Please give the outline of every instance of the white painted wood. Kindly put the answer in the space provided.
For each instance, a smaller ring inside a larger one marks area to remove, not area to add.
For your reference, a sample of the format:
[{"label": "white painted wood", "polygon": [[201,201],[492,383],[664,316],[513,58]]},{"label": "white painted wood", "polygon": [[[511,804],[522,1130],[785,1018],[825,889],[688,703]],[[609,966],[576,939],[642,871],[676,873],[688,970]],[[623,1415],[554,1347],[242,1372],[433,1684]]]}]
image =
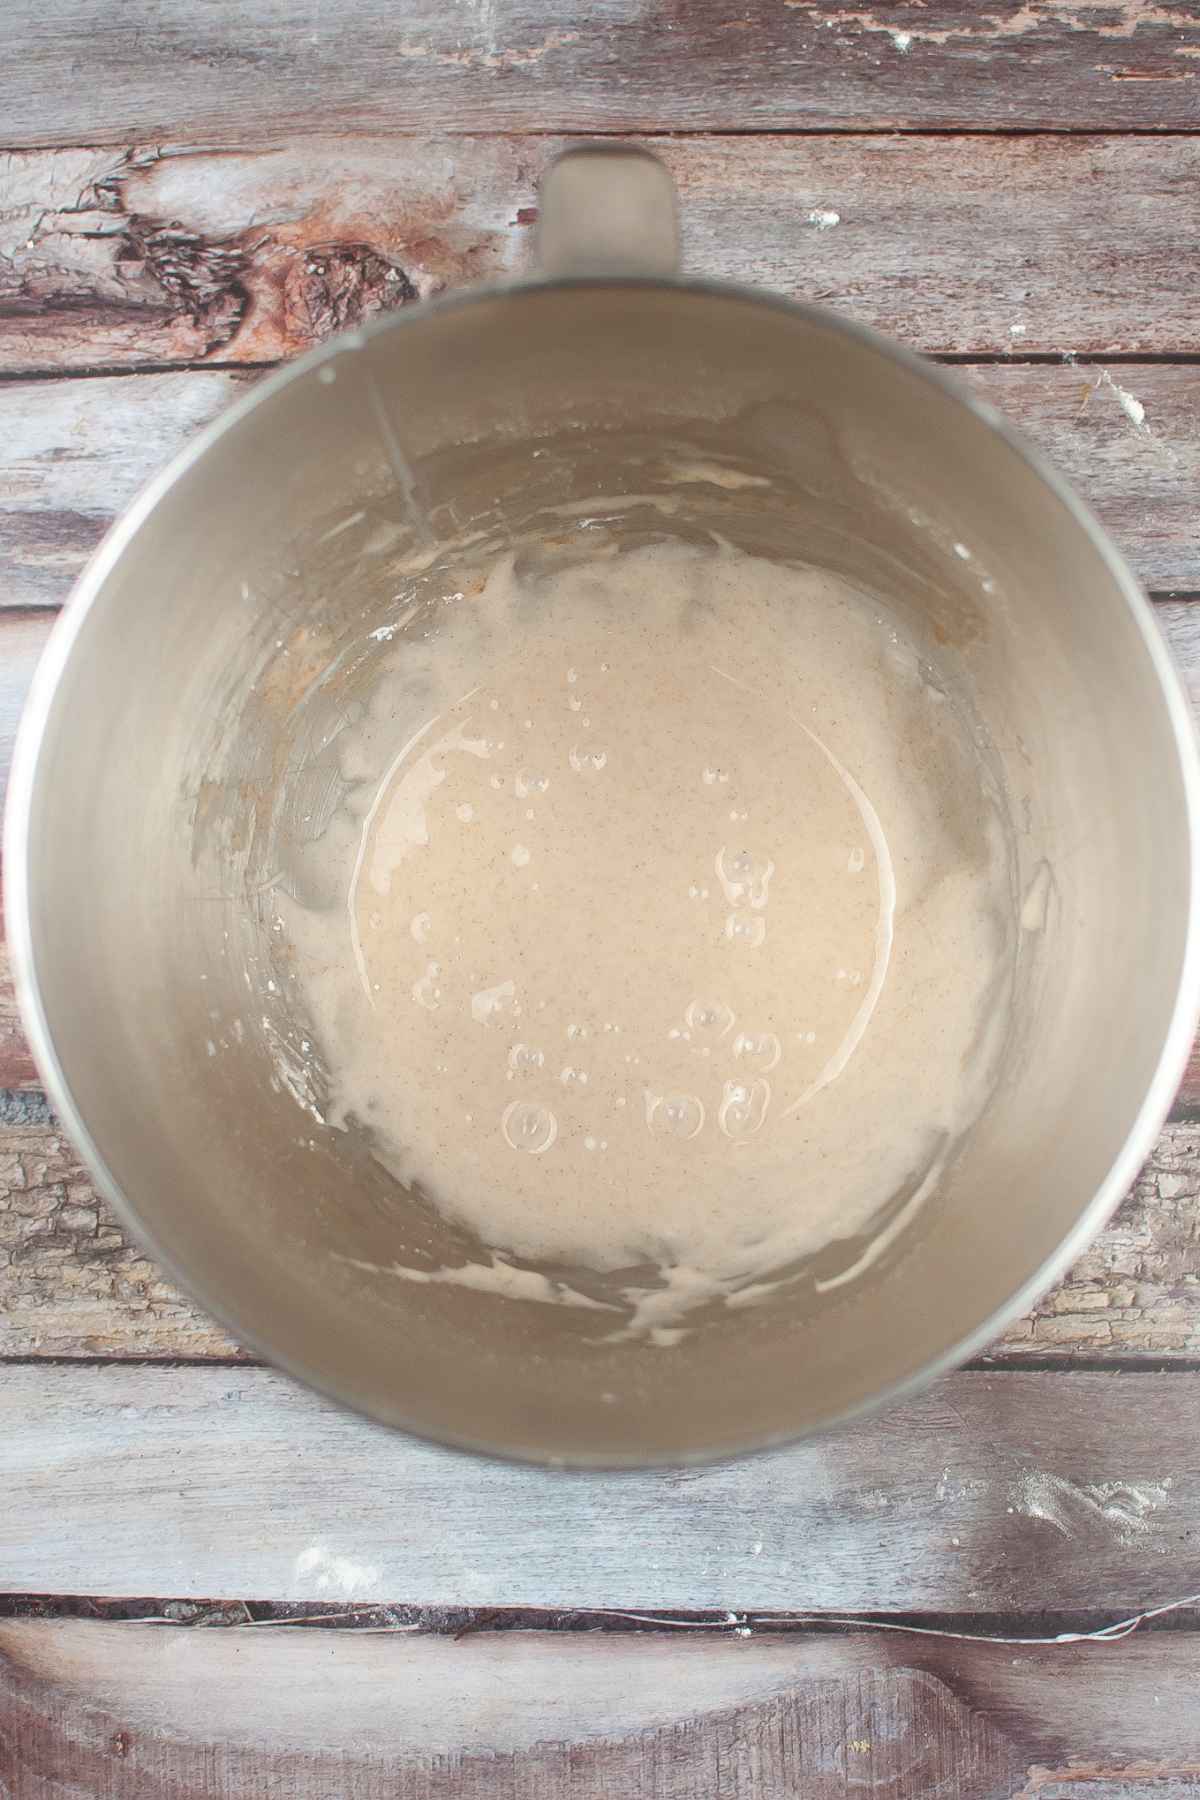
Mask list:
[{"label": "white painted wood", "polygon": [[1132,1609],[1169,1600],[1198,1587],[1193,1541],[1200,1528],[1200,1379],[1172,1374],[961,1373],[923,1396],[841,1432],[783,1451],[706,1469],[581,1475],[512,1466],[443,1451],[367,1425],[261,1368],[8,1365],[0,1382],[0,1580],[12,1592],[363,1600],[491,1606],[881,1610],[997,1613],[1062,1608]]}]

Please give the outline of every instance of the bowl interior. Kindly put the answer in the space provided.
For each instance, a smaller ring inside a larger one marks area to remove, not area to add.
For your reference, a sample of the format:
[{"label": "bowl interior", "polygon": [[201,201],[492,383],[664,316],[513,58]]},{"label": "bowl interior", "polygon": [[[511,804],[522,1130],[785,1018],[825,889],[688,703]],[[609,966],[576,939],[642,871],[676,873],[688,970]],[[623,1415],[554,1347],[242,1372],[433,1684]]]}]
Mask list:
[{"label": "bowl interior", "polygon": [[[1055,1270],[1113,1203],[1165,1105],[1190,1032],[1190,741],[1147,611],[1093,529],[991,420],[934,375],[830,318],[723,290],[598,283],[484,295],[386,324],[274,379],[162,477],[100,554],[61,632],[24,752],[17,931],[40,1052],[59,1104],[133,1222],[179,1279],[253,1347],[379,1419],[457,1443],[539,1458],[618,1463],[712,1455],[789,1436],[838,1418],[963,1352]],[[829,569],[884,597],[970,698],[1011,801],[1015,903],[1022,916],[1015,1032],[998,1092],[935,1196],[857,1278],[822,1292],[803,1279],[770,1304],[714,1314],[669,1354],[645,1343],[605,1341],[573,1310],[387,1277],[400,1240],[416,1255],[457,1262],[479,1248],[384,1173],[361,1138],[325,1125],[321,1072],[273,959],[272,893],[303,871],[305,842],[339,804],[336,739],[402,641],[379,627],[484,569],[501,546],[569,557],[606,538],[633,545],[667,531]],[[767,483],[680,479],[696,462]]]}]

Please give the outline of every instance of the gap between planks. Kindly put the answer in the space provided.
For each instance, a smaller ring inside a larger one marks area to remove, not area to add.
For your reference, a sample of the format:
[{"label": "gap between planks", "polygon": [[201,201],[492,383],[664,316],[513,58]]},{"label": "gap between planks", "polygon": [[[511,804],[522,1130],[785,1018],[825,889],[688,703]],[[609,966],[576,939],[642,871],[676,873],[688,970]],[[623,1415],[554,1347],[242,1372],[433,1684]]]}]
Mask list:
[{"label": "gap between planks", "polygon": [[[1045,1374],[1080,1373],[1109,1375],[1136,1374],[1200,1374],[1200,1356],[1143,1355],[1133,1351],[1123,1355],[1074,1354],[1068,1347],[1057,1354],[1025,1354],[1006,1349],[1003,1337],[986,1354],[960,1365],[961,1374],[986,1376],[1015,1371]],[[68,1349],[9,1352],[0,1343],[0,1368],[46,1369],[59,1367],[69,1369],[103,1368],[119,1361],[122,1367],[180,1371],[192,1367],[212,1369],[270,1368],[270,1364],[249,1351],[239,1352],[229,1339],[228,1354],[204,1354],[200,1350],[152,1353],[126,1352],[118,1348],[104,1353],[75,1353]]]},{"label": "gap between planks", "polygon": [[1016,1648],[1110,1644],[1162,1632],[1200,1635],[1200,1596],[1187,1596],[1168,1606],[1119,1618],[1106,1611],[1038,1612],[1026,1614],[953,1613],[821,1614],[775,1610],[665,1611],[612,1609],[447,1606],[303,1600],[280,1602],[209,1597],[201,1599],[14,1594],[0,1593],[0,1624],[6,1620],[164,1627],[176,1630],[309,1631],[345,1636],[421,1635],[455,1640],[482,1635],[549,1633],[630,1636],[689,1633],[721,1639],[892,1634]]},{"label": "gap between planks", "polygon": [[[779,139],[794,140],[913,138],[931,141],[1107,140],[1159,142],[1200,137],[1200,123],[1066,124],[1049,120],[1037,125],[916,124],[864,122],[793,125],[697,124],[676,129],[652,125],[597,127],[586,135],[625,143],[634,140],[657,146],[686,143],[691,140]],[[186,132],[157,132],[153,147],[158,154],[202,152],[211,155],[261,154],[292,142],[295,132],[268,124],[262,131],[239,134],[226,145],[215,146],[197,139],[190,141]],[[126,146],[124,138],[80,135],[48,141],[0,142],[0,156],[47,156],[65,150],[109,155],[120,153]],[[532,142],[579,142],[577,134],[558,126],[545,126],[532,121],[521,127],[482,128],[443,134],[444,141],[456,145],[518,138]],[[430,129],[376,128],[349,124],[343,129],[333,126],[313,135],[346,138],[375,137],[401,154],[411,142],[429,142]]]},{"label": "gap between planks", "polygon": [[[934,365],[969,371],[974,367],[1042,367],[1092,369],[1154,367],[1188,368],[1200,365],[1200,352],[1179,350],[1156,352],[1129,351],[1099,352],[1054,351],[947,352],[919,350]],[[0,370],[0,389],[9,384],[53,383],[198,373],[251,377],[269,374],[285,365],[285,360],[239,361],[200,357],[132,365],[116,363],[43,370]]]}]

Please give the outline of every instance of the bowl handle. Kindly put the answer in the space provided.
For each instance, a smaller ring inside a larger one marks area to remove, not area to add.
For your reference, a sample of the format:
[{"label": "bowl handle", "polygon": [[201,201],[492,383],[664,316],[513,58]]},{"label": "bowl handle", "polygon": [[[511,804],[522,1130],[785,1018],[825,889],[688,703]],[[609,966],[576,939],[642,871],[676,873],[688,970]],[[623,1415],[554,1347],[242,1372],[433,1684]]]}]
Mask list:
[{"label": "bowl handle", "polygon": [[623,144],[586,143],[563,152],[552,164],[541,184],[537,256],[543,273],[551,278],[672,276],[679,269],[679,230],[675,186],[664,164],[652,153]]}]

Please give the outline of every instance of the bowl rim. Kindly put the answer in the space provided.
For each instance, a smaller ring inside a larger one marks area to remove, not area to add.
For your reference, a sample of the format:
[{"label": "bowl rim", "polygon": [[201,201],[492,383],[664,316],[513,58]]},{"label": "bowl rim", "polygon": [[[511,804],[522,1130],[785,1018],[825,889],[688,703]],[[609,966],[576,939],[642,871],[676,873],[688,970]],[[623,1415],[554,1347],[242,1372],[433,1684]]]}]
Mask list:
[{"label": "bowl rim", "polygon": [[[17,997],[34,1058],[57,1117],[122,1224],[175,1282],[241,1344],[308,1388],[367,1420],[441,1448],[538,1467],[617,1471],[704,1464],[774,1449],[838,1429],[912,1395],[977,1355],[1061,1276],[1112,1215],[1141,1167],[1166,1119],[1187,1063],[1200,1013],[1200,744],[1183,684],[1139,581],[1086,502],[1023,433],[946,367],[827,307],[737,283],[692,278],[615,276],[524,279],[474,286],[403,308],[336,336],[259,380],[179,449],[113,522],[72,589],[35,671],[16,735],[3,834],[6,924]],[[930,1359],[827,1417],[745,1439],[680,1452],[562,1453],[436,1431],[418,1421],[377,1411],[366,1399],[270,1344],[182,1266],[117,1183],[73,1096],[70,1080],[55,1046],[38,981],[30,906],[30,841],[40,758],[60,682],[83,627],[125,550],[162,498],[261,402],[373,339],[419,327],[433,316],[487,305],[519,303],[528,296],[572,290],[647,291],[768,308],[883,356],[969,413],[998,436],[1052,494],[1105,566],[1138,631],[1165,707],[1181,780],[1188,845],[1188,903],[1178,987],[1156,1066],[1109,1172],[1056,1247],[1000,1305]]]}]

